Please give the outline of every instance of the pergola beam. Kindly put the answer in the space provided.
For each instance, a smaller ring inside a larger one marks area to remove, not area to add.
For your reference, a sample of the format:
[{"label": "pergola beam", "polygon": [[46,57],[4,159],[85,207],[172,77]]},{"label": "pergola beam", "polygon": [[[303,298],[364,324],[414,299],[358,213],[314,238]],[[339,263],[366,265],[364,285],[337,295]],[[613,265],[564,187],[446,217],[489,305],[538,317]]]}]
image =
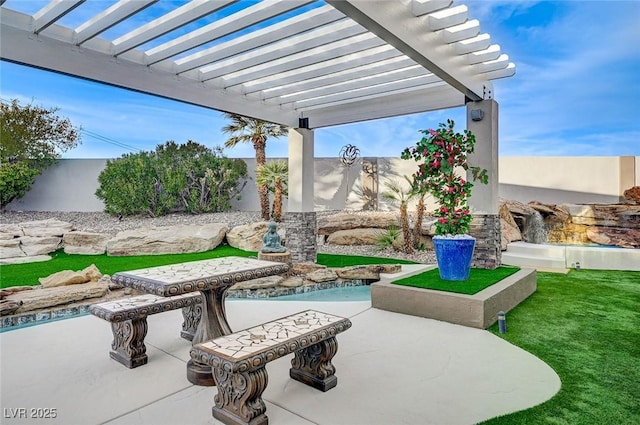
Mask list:
[{"label": "pergola beam", "polygon": [[34,34],[38,34],[47,28],[61,18],[86,1],[87,0],[53,0],[39,11],[33,16],[32,30]]},{"label": "pergola beam", "polygon": [[[274,66],[282,62],[295,62],[303,57],[312,58],[317,62],[323,60],[319,55],[331,55],[331,49],[320,47],[326,45],[330,46],[334,43],[339,43],[342,39],[352,40],[355,36],[366,33],[365,29],[349,20],[344,19],[336,22],[268,45],[203,67],[202,79],[211,79],[231,74],[257,65],[268,64]],[[371,34],[366,34],[367,38],[372,38]]]},{"label": "pergola beam", "polygon": [[338,72],[361,66],[370,64],[387,59],[401,56],[400,52],[388,45],[384,45],[361,52],[357,52],[322,62],[258,79],[245,81],[242,86],[247,92],[264,90],[270,87],[278,86],[303,81],[307,79]]},{"label": "pergola beam", "polygon": [[260,91],[264,99],[268,99],[276,97],[284,97],[289,93],[296,93],[321,88],[331,87],[340,84],[348,84],[359,79],[370,78],[374,78],[380,75],[385,75],[394,71],[417,67],[424,73],[424,69],[406,57],[400,56],[390,58],[346,69],[338,72],[328,73],[313,78],[309,78],[299,81],[284,83],[275,83],[274,87],[262,90],[250,89],[245,85],[243,87],[243,92],[250,94]]},{"label": "pergola beam", "polygon": [[325,0],[330,4],[406,55],[456,89],[469,99],[476,101],[483,99],[483,88],[482,80],[473,75],[469,68],[462,66],[452,46],[445,45],[439,38],[436,32],[425,32],[429,15],[417,17],[413,14],[410,7],[402,7],[396,2],[383,1],[383,2],[363,0]]},{"label": "pergola beam", "polygon": [[206,66],[201,70],[200,77],[202,81],[220,77],[226,87],[232,86],[256,79],[259,79],[316,64],[321,64],[337,56],[357,53],[378,47],[384,44],[381,40],[368,33],[364,33],[323,46],[292,54],[288,56],[255,66],[249,68],[227,73],[222,76],[218,72],[212,73]]},{"label": "pergola beam", "polygon": [[221,43],[215,46],[204,49],[175,61],[175,73],[180,74],[190,70],[262,47],[313,29],[345,18],[340,12],[327,5],[304,13],[272,25]]},{"label": "pergola beam", "polygon": [[214,12],[239,0],[192,0],[192,1],[167,14],[156,19],[120,37],[113,41],[113,55],[118,56],[147,42],[163,35],[173,30]]},{"label": "pergola beam", "polygon": [[126,19],[130,16],[158,1],[159,0],[138,0],[134,1],[126,0],[120,0],[120,1],[78,27],[75,29],[74,44],[79,45],[105,31]]},{"label": "pergola beam", "polygon": [[145,52],[147,65],[153,64],[191,49],[218,39],[228,35],[310,3],[315,0],[266,0],[193,31]]},{"label": "pergola beam", "polygon": [[[83,0],[54,0],[33,16],[1,6],[1,59],[219,110],[297,127],[300,118],[305,118],[305,127],[314,128],[459,106],[470,100],[488,99],[492,96],[491,79],[512,76],[516,68],[486,34],[480,34],[480,23],[469,19],[466,6],[452,6],[451,0],[328,0],[324,2],[305,0],[242,2],[235,0],[195,0],[179,5],[168,3],[162,8],[151,7],[157,0],[121,0],[86,9],[95,14],[74,29],[59,22],[61,18]],[[112,27],[120,34],[119,25],[134,28],[123,35],[110,37]],[[73,22],[73,14],[64,20]]]},{"label": "pergola beam", "polygon": [[[341,82],[329,85],[324,84],[311,89],[301,90],[296,93],[294,87],[289,87],[289,94],[278,96],[281,102],[285,103],[298,101],[311,98],[316,98],[342,92],[346,92],[388,83],[419,77],[425,76],[424,69],[417,65],[413,65],[406,68],[378,74],[362,76],[352,79],[341,79]],[[265,96],[263,92],[263,99],[269,99],[277,96]],[[433,74],[427,74],[432,76],[438,80]]]}]

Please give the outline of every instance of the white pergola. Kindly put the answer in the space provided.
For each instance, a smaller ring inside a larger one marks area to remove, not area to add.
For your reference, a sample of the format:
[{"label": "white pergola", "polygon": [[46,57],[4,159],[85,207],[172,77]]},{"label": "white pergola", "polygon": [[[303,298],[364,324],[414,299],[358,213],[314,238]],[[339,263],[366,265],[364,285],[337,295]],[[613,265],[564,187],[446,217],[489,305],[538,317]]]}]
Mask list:
[{"label": "white pergola", "polygon": [[[128,0],[96,2],[81,0],[53,0],[34,14],[25,14],[11,8],[21,0],[1,0],[0,59],[207,107],[291,126],[289,155],[290,163],[301,164],[299,173],[292,169],[290,179],[289,211],[313,212],[313,175],[303,171],[313,159],[313,134],[310,129],[454,107],[493,99],[492,80],[515,75],[515,66],[487,34],[481,32],[479,21],[469,18],[467,6],[447,0],[264,0],[256,3],[230,0],[192,0],[170,10],[172,4],[155,0]],[[72,16],[97,3],[106,7],[74,27],[65,26]]]},{"label": "white pergola", "polygon": [[[54,0],[31,16],[10,9],[13,0],[1,1],[1,58],[5,60],[110,84],[193,104],[298,127],[299,119],[307,118],[309,128],[315,128],[452,107],[492,97],[491,80],[514,75],[516,67],[487,34],[481,33],[479,21],[470,19],[466,5],[453,5],[451,0],[330,0],[326,1],[290,0],[264,0],[256,4],[226,0],[194,0],[161,15],[153,7],[166,6],[155,0],[120,0],[73,29],[60,24],[64,17],[77,12],[91,2],[80,0]],[[136,21],[136,28],[114,38],[101,37],[110,28]],[[194,28],[192,24],[206,20],[210,21]]]}]

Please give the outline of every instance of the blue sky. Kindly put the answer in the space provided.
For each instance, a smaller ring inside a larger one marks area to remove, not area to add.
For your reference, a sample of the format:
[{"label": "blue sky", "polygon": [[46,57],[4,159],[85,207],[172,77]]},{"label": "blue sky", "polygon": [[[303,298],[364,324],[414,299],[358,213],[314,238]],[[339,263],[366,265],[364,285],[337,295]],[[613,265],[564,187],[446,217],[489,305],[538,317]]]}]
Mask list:
[{"label": "blue sky", "polygon": [[[500,106],[500,156],[601,156],[640,155],[640,60],[640,1],[508,1],[472,0],[461,2],[469,7],[470,18],[479,20],[482,32],[488,33],[517,66],[515,77],[494,81],[495,97]],[[0,95],[4,101],[13,99],[59,109],[58,113],[83,128],[82,144],[62,156],[68,158],[116,158],[125,153],[155,149],[156,145],[172,140],[180,143],[192,140],[212,147],[224,144],[226,137],[220,130],[226,122],[219,112],[0,61]],[[336,157],[344,144],[359,146],[362,156],[398,156],[403,147],[414,144],[419,138],[418,130],[436,126],[448,118],[453,118],[461,129],[465,125],[464,107],[434,112],[320,129],[315,132],[315,157]],[[5,6],[33,13],[47,2],[24,0],[8,0]],[[269,140],[267,151],[268,157],[287,157],[287,141]],[[224,151],[229,157],[254,157],[252,146],[245,145]]]}]

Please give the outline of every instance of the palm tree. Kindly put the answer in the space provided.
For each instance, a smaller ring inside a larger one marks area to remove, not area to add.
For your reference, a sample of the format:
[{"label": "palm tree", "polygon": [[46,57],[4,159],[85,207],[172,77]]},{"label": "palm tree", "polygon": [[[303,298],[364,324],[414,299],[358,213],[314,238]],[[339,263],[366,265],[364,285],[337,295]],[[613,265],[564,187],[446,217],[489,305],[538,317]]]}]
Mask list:
[{"label": "palm tree", "polygon": [[399,203],[400,213],[400,219],[403,237],[403,249],[407,254],[411,254],[413,251],[413,245],[411,241],[411,235],[408,214],[408,201],[416,194],[409,190],[405,190],[398,181],[394,180],[385,182],[386,191],[382,193],[383,198],[397,204]]},{"label": "palm tree", "polygon": [[262,185],[266,185],[269,191],[274,193],[274,198],[271,218],[277,222],[281,221],[283,200],[282,199],[283,195],[287,196],[288,170],[288,163],[285,161],[272,161],[258,167],[256,171],[258,184]]},{"label": "palm tree", "polygon": [[[256,164],[258,168],[266,163],[266,142],[269,137],[280,137],[286,135],[288,131],[287,127],[282,125],[230,113],[224,113],[225,117],[231,122],[222,128],[223,133],[232,135],[225,143],[225,147],[231,148],[235,146],[239,143],[252,143],[256,154]],[[258,191],[261,209],[261,213],[263,220],[269,220],[269,204],[268,189],[266,185],[258,183]]]},{"label": "palm tree", "polygon": [[[425,202],[426,190],[422,187],[415,187],[412,183],[411,197],[418,197],[418,201],[416,207],[416,218],[414,226],[413,233],[414,248],[419,249],[422,233],[422,224],[424,216],[425,210]],[[407,177],[407,179],[411,185],[412,182]]]}]

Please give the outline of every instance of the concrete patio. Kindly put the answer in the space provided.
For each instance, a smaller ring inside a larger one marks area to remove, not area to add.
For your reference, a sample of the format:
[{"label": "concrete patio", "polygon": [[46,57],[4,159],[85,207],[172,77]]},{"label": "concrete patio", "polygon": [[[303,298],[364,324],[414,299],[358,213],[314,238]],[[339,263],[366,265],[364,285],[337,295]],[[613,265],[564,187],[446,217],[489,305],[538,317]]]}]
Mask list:
[{"label": "concrete patio", "polygon": [[[350,318],[354,326],[338,337],[339,349],[334,361],[339,385],[325,394],[288,378],[291,355],[268,364],[269,384],[263,395],[270,423],[286,425],[427,424],[473,424],[492,417],[531,407],[550,399],[560,389],[560,381],[555,372],[539,359],[485,331],[437,321],[374,309],[369,301],[349,302],[320,302],[227,300],[227,314],[231,326],[237,330],[310,308]],[[216,387],[197,387],[187,382],[185,365],[189,358],[190,343],[178,337],[182,318],[179,310],[148,317],[149,329],[146,341],[149,364],[130,370],[110,359],[108,354],[112,337],[109,325],[96,317],[84,316],[0,333],[2,424],[53,423],[69,425],[106,424],[217,424],[211,413]],[[56,409],[56,419],[32,418],[30,408]]]}]

